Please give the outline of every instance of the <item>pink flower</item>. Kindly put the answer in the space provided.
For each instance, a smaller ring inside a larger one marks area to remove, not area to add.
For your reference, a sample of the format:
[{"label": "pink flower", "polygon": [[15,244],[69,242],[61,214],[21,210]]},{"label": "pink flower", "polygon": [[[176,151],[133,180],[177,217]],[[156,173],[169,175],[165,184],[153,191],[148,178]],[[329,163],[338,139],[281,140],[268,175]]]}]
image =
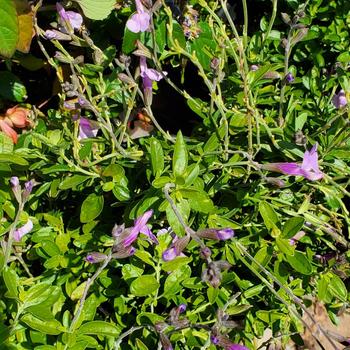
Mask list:
[{"label": "pink flower", "polygon": [[311,181],[321,180],[324,176],[324,174],[319,168],[318,162],[317,143],[309,151],[305,151],[302,164],[292,162],[278,163],[263,164],[262,169],[271,171],[280,172],[284,174],[289,175],[301,176]]},{"label": "pink flower", "polygon": [[340,90],[339,93],[334,95],[332,99],[332,101],[335,107],[338,109],[342,108],[347,105],[347,101],[346,96],[344,90]]},{"label": "pink flower", "polygon": [[145,9],[146,8],[142,5],[141,0],[135,0],[136,10],[137,12],[131,16],[131,18],[127,21],[126,26],[130,31],[136,33],[140,32],[144,32],[148,30],[150,25],[151,17],[149,11]]},{"label": "pink flower", "polygon": [[163,76],[167,74],[168,73],[164,72],[161,73],[154,69],[150,68],[148,68],[147,64],[146,57],[142,56],[140,58],[140,76],[141,76],[143,80],[143,84],[145,89],[151,89],[152,91],[152,81],[160,81],[163,77]]},{"label": "pink flower", "polygon": [[60,17],[60,21],[64,28],[64,22],[68,22],[73,29],[80,29],[82,25],[83,21],[83,20],[82,16],[78,13],[73,11],[66,11],[63,6],[59,3],[56,3],[56,8],[58,13]]},{"label": "pink flower", "polygon": [[137,238],[140,233],[142,233],[149,237],[154,243],[158,244],[158,240],[157,239],[152,233],[150,229],[148,228],[147,223],[153,214],[153,210],[149,210],[135,220],[134,225],[131,229],[130,232],[123,242],[124,247],[127,247],[131,245]]},{"label": "pink flower", "polygon": [[30,232],[33,228],[33,222],[29,219],[26,224],[25,224],[21,227],[15,230],[13,235],[14,241],[19,242],[23,236]]}]

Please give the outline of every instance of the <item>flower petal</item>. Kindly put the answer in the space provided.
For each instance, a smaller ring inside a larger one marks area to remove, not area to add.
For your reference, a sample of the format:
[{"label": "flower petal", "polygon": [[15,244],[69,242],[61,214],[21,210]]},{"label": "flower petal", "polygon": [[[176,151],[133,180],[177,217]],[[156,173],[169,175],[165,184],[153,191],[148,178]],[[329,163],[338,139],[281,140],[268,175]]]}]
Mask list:
[{"label": "flower petal", "polygon": [[80,29],[83,23],[83,19],[81,15],[79,13],[72,11],[66,11],[66,15],[68,19],[68,20],[71,25],[73,29]]},{"label": "flower petal", "polygon": [[2,120],[0,120],[0,129],[13,140],[14,143],[17,143],[18,137],[17,132],[13,129],[5,122]]},{"label": "flower petal", "polygon": [[23,236],[30,232],[33,228],[33,222],[29,219],[26,224],[19,228],[14,231],[13,238],[16,242],[20,241]]},{"label": "flower petal", "polygon": [[81,139],[96,137],[97,133],[99,129],[98,125],[92,121],[86,118],[82,117],[80,117],[79,122],[79,131],[78,140],[83,140]]},{"label": "flower petal", "polygon": [[142,13],[137,13],[133,14],[129,20],[127,21],[126,26],[130,31],[135,33],[148,31],[147,30],[149,29],[150,21],[150,15],[146,12]]}]

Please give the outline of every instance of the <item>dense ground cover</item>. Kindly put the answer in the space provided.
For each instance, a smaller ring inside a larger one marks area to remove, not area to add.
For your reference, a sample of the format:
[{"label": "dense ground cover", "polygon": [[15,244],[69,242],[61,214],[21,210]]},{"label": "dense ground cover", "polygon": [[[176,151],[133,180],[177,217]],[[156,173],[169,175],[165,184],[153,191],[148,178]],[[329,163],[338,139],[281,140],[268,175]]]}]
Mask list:
[{"label": "dense ground cover", "polygon": [[0,0],[0,237],[1,298],[0,349],[59,349],[223,349],[227,350],[299,348],[320,349],[342,349],[349,345],[349,195],[350,155],[349,124],[350,2],[345,0],[289,0],[195,1],[185,2],[139,0],[127,2],[108,0],[44,1]]}]

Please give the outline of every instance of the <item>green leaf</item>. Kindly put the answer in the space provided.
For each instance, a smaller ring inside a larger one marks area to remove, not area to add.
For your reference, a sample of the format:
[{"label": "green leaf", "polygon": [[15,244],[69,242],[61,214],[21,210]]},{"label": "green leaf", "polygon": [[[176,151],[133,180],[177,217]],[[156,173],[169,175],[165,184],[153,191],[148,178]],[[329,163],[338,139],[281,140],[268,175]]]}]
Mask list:
[{"label": "green leaf", "polygon": [[15,4],[13,0],[0,0],[0,55],[7,57],[10,57],[14,54],[19,37],[19,32],[17,14]]},{"label": "green leaf", "polygon": [[279,230],[277,226],[279,220],[277,215],[273,208],[270,204],[265,201],[261,201],[259,204],[259,211],[263,219],[266,226],[269,230],[273,232],[273,236],[275,237],[279,235]]},{"label": "green leaf", "polygon": [[5,163],[13,163],[19,165],[24,166],[28,165],[28,161],[23,158],[15,154],[0,154],[0,163],[4,162]]},{"label": "green leaf", "polygon": [[21,321],[23,322],[33,329],[45,334],[56,335],[58,335],[65,331],[65,329],[61,324],[60,322],[54,319],[50,320],[46,320],[44,321],[30,314],[26,314],[21,317]]},{"label": "green leaf", "polygon": [[310,275],[312,272],[312,266],[310,262],[305,255],[298,251],[295,251],[293,256],[291,255],[287,255],[286,258],[287,261],[296,271],[301,273],[305,275]]},{"label": "green leaf", "polygon": [[332,274],[332,276],[330,280],[328,285],[329,291],[332,295],[343,302],[346,302],[347,300],[348,294],[347,289],[344,283],[338,275]]},{"label": "green leaf", "polygon": [[115,0],[97,0],[99,1],[93,0],[75,0],[81,7],[83,11],[85,16],[91,19],[96,20],[102,20],[108,17],[111,12],[114,8],[115,4]]},{"label": "green leaf", "polygon": [[82,175],[75,175],[67,177],[61,182],[61,183],[59,187],[62,190],[66,190],[71,188],[74,189],[80,184],[91,178],[90,176]]},{"label": "green leaf", "polygon": [[126,26],[125,28],[124,35],[123,34],[122,52],[125,54],[129,54],[133,51],[135,50],[135,46],[136,40],[138,40],[140,37],[140,33],[134,33],[128,30]]},{"label": "green leaf", "polygon": [[178,257],[170,261],[164,262],[162,266],[162,269],[167,272],[171,272],[180,268],[185,265],[188,265],[192,260],[192,258],[188,257]]},{"label": "green leaf", "polygon": [[285,239],[278,237],[277,236],[276,241],[277,246],[281,252],[287,255],[294,255],[294,253],[295,247],[291,245],[289,239]]},{"label": "green leaf", "polygon": [[93,193],[86,198],[82,204],[80,216],[80,220],[82,223],[86,223],[91,221],[95,219],[95,218],[99,216],[103,209],[104,203],[104,198],[103,196],[99,196]]},{"label": "green leaf", "polygon": [[[5,99],[10,100],[16,102],[23,102],[27,97],[27,93],[26,89],[24,85],[18,77],[12,73],[8,71],[0,72],[0,96]],[[1,9],[0,12],[1,14]]]},{"label": "green leaf", "polygon": [[115,325],[108,322],[102,321],[91,321],[86,323],[85,323],[76,331],[80,334],[96,335],[105,336],[117,337],[120,333],[120,329],[116,326]]},{"label": "green leaf", "polygon": [[18,289],[17,291],[18,283],[18,277],[15,271],[8,267],[5,267],[2,274],[6,288],[7,288],[7,293],[4,295],[9,298],[17,298],[18,294]]},{"label": "green leaf", "polygon": [[304,224],[304,218],[298,217],[295,217],[291,218],[284,224],[282,232],[282,237],[288,239],[292,238],[296,233],[300,231]]},{"label": "green leaf", "polygon": [[138,296],[145,296],[149,295],[158,289],[160,285],[159,284],[153,275],[144,275],[137,278],[131,283],[130,287],[130,291],[133,295]]},{"label": "green leaf", "polygon": [[[174,212],[170,205],[168,204],[166,208],[166,216],[169,224],[176,234],[180,235],[181,237],[184,233],[184,229]],[[183,198],[180,202],[176,203],[177,208],[185,222],[186,223],[188,219],[190,212],[190,207],[188,201],[184,199]]]},{"label": "green leaf", "polygon": [[152,137],[151,141],[150,142],[150,150],[151,162],[152,172],[155,177],[158,178],[161,174],[164,168],[164,156],[162,147],[159,141],[156,139]]},{"label": "green leaf", "polygon": [[[272,257],[273,251],[274,250],[270,247],[261,247],[263,248],[259,249],[257,253],[255,254],[254,259],[260,263],[261,265],[266,266],[270,261]],[[253,263],[253,267],[256,269],[259,269],[259,266],[255,263]]]},{"label": "green leaf", "polygon": [[177,134],[176,141],[174,148],[173,161],[172,159],[173,172],[176,178],[177,177],[181,177],[185,174],[187,166],[188,160],[188,155],[186,145],[182,134],[180,130]]}]

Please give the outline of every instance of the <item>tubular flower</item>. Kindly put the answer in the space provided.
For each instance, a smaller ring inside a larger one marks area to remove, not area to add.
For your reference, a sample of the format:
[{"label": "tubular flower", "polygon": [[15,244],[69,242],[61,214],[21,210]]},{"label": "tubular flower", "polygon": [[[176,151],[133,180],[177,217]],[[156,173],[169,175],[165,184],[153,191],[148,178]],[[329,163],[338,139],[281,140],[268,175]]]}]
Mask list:
[{"label": "tubular flower", "polygon": [[305,151],[302,164],[292,162],[278,163],[263,164],[261,169],[278,172],[288,175],[294,175],[301,176],[311,181],[321,180],[324,176],[324,174],[319,168],[318,162],[317,143],[309,151]]},{"label": "tubular flower", "polygon": [[26,224],[25,224],[21,227],[15,230],[13,235],[14,241],[19,242],[23,236],[30,232],[33,228],[33,222],[29,219]]},{"label": "tubular flower", "polygon": [[183,251],[186,247],[189,242],[190,238],[190,237],[186,235],[185,237],[179,238],[176,236],[173,240],[173,242],[169,248],[164,251],[162,255],[162,259],[165,261],[170,261],[181,255],[183,255]]},{"label": "tubular flower", "polygon": [[227,240],[233,237],[234,235],[234,230],[230,228],[224,228],[220,229],[204,229],[197,232],[197,235],[202,238],[205,238],[217,240]]},{"label": "tubular flower", "polygon": [[24,128],[32,124],[31,123],[28,117],[30,113],[30,111],[24,108],[15,106],[11,108],[6,111],[5,116],[0,117],[0,130],[10,137],[14,143],[17,143],[18,137],[17,133],[14,129],[14,127],[19,128]]},{"label": "tubular flower", "polygon": [[144,89],[148,89],[152,90],[152,82],[155,81],[160,81],[163,77],[163,76],[167,74],[168,73],[164,72],[161,73],[154,69],[150,68],[147,67],[147,64],[146,57],[142,56],[140,58],[140,74],[143,80]]},{"label": "tubular flower", "polygon": [[140,32],[144,32],[148,30],[150,26],[150,22],[151,18],[149,11],[144,7],[141,1],[142,0],[135,0],[136,9],[136,13],[132,15],[130,19],[127,21],[126,26],[130,31],[136,33]]},{"label": "tubular flower", "polygon": [[140,233],[142,233],[149,237],[154,243],[158,244],[158,241],[149,228],[148,229],[147,223],[153,214],[153,210],[149,210],[135,220],[134,225],[134,226],[130,228],[130,231],[128,235],[123,241],[124,248],[125,247],[127,247],[131,245],[137,238]]}]

